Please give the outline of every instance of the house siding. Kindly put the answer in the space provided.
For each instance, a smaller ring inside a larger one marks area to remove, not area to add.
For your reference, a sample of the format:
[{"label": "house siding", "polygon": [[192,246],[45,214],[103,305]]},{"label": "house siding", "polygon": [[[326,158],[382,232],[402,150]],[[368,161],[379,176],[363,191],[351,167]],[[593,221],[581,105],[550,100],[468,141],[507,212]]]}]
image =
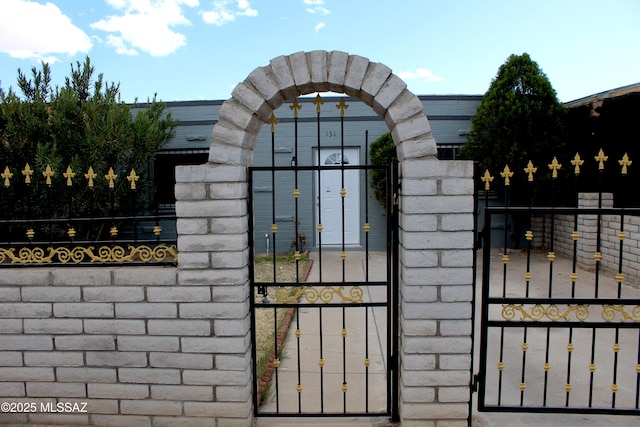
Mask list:
[{"label": "house siding", "polygon": [[[465,142],[467,133],[471,128],[471,120],[481,100],[482,95],[428,95],[418,97],[429,119],[433,135],[439,147],[458,147]],[[166,151],[181,150],[207,150],[211,147],[213,127],[218,120],[223,101],[188,101],[166,103],[173,118],[180,121],[175,136],[165,148]],[[362,165],[366,162],[366,131],[369,145],[389,130],[385,122],[373,109],[357,98],[345,97],[348,107],[344,113],[344,147],[359,149],[359,160]],[[278,233],[275,249],[273,243],[269,241],[270,251],[287,252],[295,238],[295,206],[293,196],[293,174],[277,173],[275,182],[276,196],[276,209],[275,216]],[[266,240],[265,235],[269,235],[273,217],[271,205],[273,187],[270,172],[256,172],[254,176],[254,238],[256,251],[266,251]],[[297,165],[302,166],[314,165],[318,144],[317,115],[313,97],[299,97],[298,101],[302,107],[298,113],[298,142]],[[307,240],[307,248],[311,249],[317,244],[315,226],[317,222],[315,205],[317,188],[313,171],[300,171],[298,186],[301,192],[298,202],[299,233],[304,234]],[[276,166],[289,166],[294,155],[295,128],[291,102],[287,102],[274,112],[279,122],[276,126],[273,158]],[[325,96],[320,115],[320,148],[340,148],[341,142],[340,110],[336,106],[343,97],[335,96]],[[271,127],[262,125],[253,154],[253,166],[270,166],[272,157]],[[386,219],[383,208],[369,191],[368,197],[369,215],[368,220],[373,230],[385,229]],[[365,234],[362,226],[365,222],[365,178],[363,170],[360,174],[360,246],[365,246]],[[386,245],[385,233],[370,233],[369,250],[383,250]]]}]

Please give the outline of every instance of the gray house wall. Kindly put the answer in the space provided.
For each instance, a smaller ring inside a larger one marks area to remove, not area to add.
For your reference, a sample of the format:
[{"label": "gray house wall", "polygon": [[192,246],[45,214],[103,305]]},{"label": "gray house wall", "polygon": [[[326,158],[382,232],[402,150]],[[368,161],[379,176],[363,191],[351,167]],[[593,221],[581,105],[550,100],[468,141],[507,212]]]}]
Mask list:
[{"label": "gray house wall", "polygon": [[[344,139],[346,147],[359,149],[359,164],[365,164],[365,134],[368,130],[369,145],[388,130],[387,125],[372,109],[359,99],[350,97],[323,95],[322,99],[320,141],[321,148],[339,148],[341,143],[340,111],[335,106],[343,97],[349,107],[345,110]],[[482,99],[482,95],[425,95],[418,96],[429,119],[433,135],[437,142],[440,159],[455,159],[455,149],[465,142],[467,133],[471,128],[471,119]],[[218,120],[222,101],[185,101],[166,103],[173,117],[180,120],[175,137],[159,156],[174,156],[176,164],[181,164],[180,157],[190,153],[205,162],[210,147],[213,126]],[[294,200],[291,196],[293,189],[293,174],[290,179],[285,175],[278,173],[275,184],[277,198],[275,215],[279,238],[274,249],[273,242],[269,241],[269,251],[284,252],[288,250],[295,238]],[[254,190],[254,238],[256,250],[265,252],[272,222],[271,200],[273,188],[270,173],[256,172]],[[300,106],[298,124],[298,165],[313,165],[318,144],[317,133],[317,115],[312,96],[298,98]],[[294,120],[289,101],[273,112],[280,123],[276,125],[274,161],[276,166],[289,166],[294,153]],[[315,238],[316,194],[301,194],[299,200],[298,223],[299,233],[306,235],[308,249],[312,249],[316,244]],[[269,166],[271,162],[271,126],[263,126],[258,137],[258,142],[253,153],[253,166]],[[386,219],[382,207],[369,191],[369,222],[373,228],[385,227]],[[360,224],[365,224],[365,177],[363,171],[360,175]],[[312,188],[310,181],[314,180],[313,172],[299,174],[299,188]],[[386,244],[385,240],[379,237],[369,240],[369,250],[383,250]],[[360,229],[360,244],[364,247],[365,233]],[[172,169],[155,172],[165,174],[173,173]],[[167,192],[171,188],[159,190]]]},{"label": "gray house wall", "polygon": [[[457,145],[464,143],[466,134],[471,128],[471,119],[482,99],[482,95],[423,95],[418,97],[424,107],[424,111],[428,116],[438,146]],[[174,137],[165,149],[197,149],[206,150],[210,148],[212,130],[219,117],[219,111],[224,101],[218,100],[204,100],[202,101],[188,101],[168,102],[167,107],[174,118],[181,120]],[[346,120],[364,122],[363,128],[368,129],[374,140],[387,130],[382,119],[368,106],[356,98],[346,97],[345,102],[350,105],[345,114]],[[305,106],[299,113],[301,126],[315,129],[315,125],[310,125],[301,118],[315,119],[315,108],[312,103],[313,97],[302,97],[297,101]],[[341,97],[322,97],[325,101],[322,114],[323,121],[329,121],[332,116],[336,122],[335,129],[339,129],[339,112],[331,105]],[[288,102],[274,112],[282,124],[284,119],[292,117],[289,107],[292,103]],[[270,128],[265,127],[261,130],[260,139],[269,138]],[[258,156],[254,154],[254,164],[258,166]]]}]

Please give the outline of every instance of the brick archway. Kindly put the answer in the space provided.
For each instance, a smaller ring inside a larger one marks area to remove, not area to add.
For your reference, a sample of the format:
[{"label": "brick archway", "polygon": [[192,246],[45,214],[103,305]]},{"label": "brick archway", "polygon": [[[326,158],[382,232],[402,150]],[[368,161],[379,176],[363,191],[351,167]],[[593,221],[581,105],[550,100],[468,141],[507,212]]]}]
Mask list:
[{"label": "brick archway", "polygon": [[215,126],[208,164],[196,166],[178,166],[176,170],[176,205],[179,259],[178,272],[179,286],[203,286],[211,288],[211,303],[180,303],[180,317],[208,318],[212,323],[211,336],[199,351],[212,352],[215,361],[213,369],[198,371],[198,380],[216,388],[210,416],[219,419],[217,425],[251,425],[253,416],[249,402],[252,388],[249,271],[247,166],[251,164],[260,129],[274,110],[287,101],[308,93],[334,91],[359,98],[384,119],[396,142],[402,186],[399,196],[399,340],[399,407],[402,426],[433,424],[438,420],[459,424],[465,423],[469,412],[469,389],[471,357],[471,323],[473,235],[473,164],[469,161],[439,161],[436,157],[436,146],[422,103],[388,67],[362,57],[337,51],[312,51],[273,58],[268,66],[257,68],[235,88],[230,99],[223,103]]},{"label": "brick archway", "polygon": [[236,165],[250,165],[260,129],[272,113],[285,102],[310,93],[331,91],[345,94],[359,99],[372,108],[386,123],[392,134],[397,147],[399,160],[436,155],[436,146],[428,120],[424,113],[421,101],[407,89],[406,84],[384,64],[373,62],[363,57],[338,51],[313,51],[296,53],[286,56],[280,56],[271,60],[270,65],[256,68],[246,79],[235,87],[231,98],[224,102],[219,113],[219,120],[213,131],[213,140],[209,157],[209,162]]}]

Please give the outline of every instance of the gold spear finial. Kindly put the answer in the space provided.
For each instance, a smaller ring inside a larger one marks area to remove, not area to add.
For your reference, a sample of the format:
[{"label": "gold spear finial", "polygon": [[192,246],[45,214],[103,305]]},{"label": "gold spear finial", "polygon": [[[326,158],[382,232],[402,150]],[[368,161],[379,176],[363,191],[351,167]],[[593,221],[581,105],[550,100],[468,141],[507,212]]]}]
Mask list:
[{"label": "gold spear finial", "polygon": [[53,170],[51,169],[50,165],[47,165],[44,172],[42,172],[43,176],[45,177],[45,181],[46,185],[51,186],[52,184],[51,178],[55,174]]},{"label": "gold spear finial", "polygon": [[484,182],[485,186],[485,191],[489,191],[490,189],[490,184],[494,179],[494,177],[490,175],[490,173],[488,169],[486,169],[484,174],[481,178],[481,181]]},{"label": "gold spear finial", "polygon": [[30,184],[31,182],[31,176],[32,176],[34,172],[33,171],[30,167],[28,163],[27,163],[25,167],[26,168],[21,171],[23,175],[24,177],[25,175],[25,182],[26,184]]},{"label": "gold spear finial", "polygon": [[136,183],[139,179],[139,178],[138,174],[137,176],[134,169],[132,168],[131,172],[130,173],[127,177],[127,179],[130,183],[130,186],[131,190],[135,190],[136,188]]},{"label": "gold spear finial", "polygon": [[622,159],[618,161],[619,165],[622,166],[622,175],[626,175],[627,173],[627,169],[632,163],[632,162],[629,158],[627,153],[625,153]]},{"label": "gold spear finial", "polygon": [[298,118],[298,109],[299,111],[302,107],[302,104],[301,106],[296,98],[290,107],[289,105],[289,107],[294,113],[294,118]]},{"label": "gold spear finial", "polygon": [[279,123],[273,112],[267,122],[267,124],[271,124],[271,133],[275,133],[275,125]]},{"label": "gold spear finial", "polygon": [[316,110],[317,114],[320,114],[321,110],[321,106],[324,104],[324,100],[321,98],[319,94],[318,93],[313,102],[314,105],[316,105]]},{"label": "gold spear finial", "polygon": [[529,182],[533,182],[533,174],[537,172],[537,167],[534,167],[532,162],[530,159],[529,161],[526,168],[524,170],[525,173],[527,173]]},{"label": "gold spear finial", "polygon": [[575,176],[580,174],[580,166],[582,166],[584,162],[584,160],[582,160],[578,152],[575,156],[574,158],[571,162],[571,163],[574,167]]},{"label": "gold spear finial", "polygon": [[13,176],[13,174],[8,167],[9,166],[6,166],[4,172],[0,175],[4,180],[4,186],[6,187],[10,187],[10,180]]},{"label": "gold spear finial", "polygon": [[561,169],[562,165],[558,162],[557,158],[554,155],[554,157],[551,164],[548,165],[549,169],[552,170],[552,178],[557,178],[557,170]]},{"label": "gold spear finial", "polygon": [[510,179],[514,174],[515,173],[511,171],[508,165],[506,165],[504,169],[500,174],[505,180],[505,185],[508,186],[510,185]]},{"label": "gold spear finial", "polygon": [[94,181],[93,181],[97,176],[97,174],[95,174],[92,167],[91,166],[86,174],[84,174],[85,177],[88,181],[88,186],[89,188],[93,188],[94,184]]},{"label": "gold spear finial", "polygon": [[114,189],[115,185],[114,184],[115,179],[117,178],[117,174],[114,173],[113,168],[110,168],[106,176],[104,177],[108,180],[110,189]]},{"label": "gold spear finial", "polygon": [[603,170],[604,168],[604,162],[608,160],[608,156],[605,156],[603,151],[604,150],[600,149],[598,154],[595,158],[595,160],[599,162],[599,170]]},{"label": "gold spear finial", "polygon": [[67,186],[71,187],[72,185],[72,180],[76,175],[76,173],[72,171],[71,167],[69,165],[66,170],[67,171],[63,173],[64,178],[68,179],[67,180]]},{"label": "gold spear finial", "polygon": [[336,108],[340,110],[340,117],[344,117],[344,111],[346,108],[347,110],[349,106],[345,103],[344,98],[341,98],[340,102],[336,105]]}]

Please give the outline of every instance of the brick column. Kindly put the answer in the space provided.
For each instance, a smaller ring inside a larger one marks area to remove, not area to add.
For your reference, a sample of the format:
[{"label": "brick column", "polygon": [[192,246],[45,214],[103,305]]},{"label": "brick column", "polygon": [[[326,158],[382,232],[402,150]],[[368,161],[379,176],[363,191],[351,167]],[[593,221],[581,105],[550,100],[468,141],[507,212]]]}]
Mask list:
[{"label": "brick column", "polygon": [[184,415],[190,417],[205,417],[219,427],[246,426],[254,422],[250,403],[252,388],[250,336],[248,261],[248,233],[246,167],[210,163],[202,166],[185,166],[176,168],[176,211],[178,218],[179,286],[201,286],[211,288],[211,302],[181,302],[178,306],[180,319],[208,319],[211,323],[210,333],[206,336],[181,338],[181,353],[208,353],[214,355],[214,369],[206,369],[196,366],[182,370],[182,383],[186,385],[208,385],[214,387],[214,402],[184,402]]},{"label": "brick column", "polygon": [[446,421],[448,426],[465,426],[468,413],[471,330],[473,215],[473,166],[471,162],[444,161],[426,157],[402,161],[402,189],[400,223],[400,391],[400,414],[403,427],[434,426],[441,421]]}]

